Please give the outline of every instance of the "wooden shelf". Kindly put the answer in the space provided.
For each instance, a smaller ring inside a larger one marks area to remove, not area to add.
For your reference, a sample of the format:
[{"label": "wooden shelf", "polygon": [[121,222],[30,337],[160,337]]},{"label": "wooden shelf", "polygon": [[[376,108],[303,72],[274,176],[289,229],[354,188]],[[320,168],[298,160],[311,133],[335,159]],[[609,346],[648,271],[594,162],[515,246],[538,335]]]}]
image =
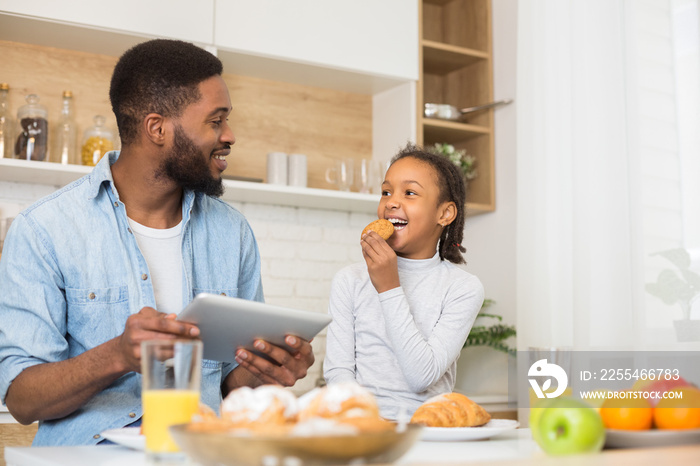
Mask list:
[{"label": "wooden shelf", "polygon": [[468,217],[486,213],[492,212],[496,209],[490,204],[487,204],[472,202],[466,202],[466,216]]},{"label": "wooden shelf", "polygon": [[424,73],[440,75],[445,75],[451,72],[472,64],[490,58],[488,53],[476,50],[428,40],[423,40],[423,69]]},{"label": "wooden shelf", "polygon": [[493,109],[466,115],[462,121],[431,119],[423,117],[424,103],[448,104],[460,108],[482,105],[493,101],[493,84],[491,48],[491,0],[420,0],[420,43],[421,63],[417,93],[417,135],[418,143],[428,147],[435,143],[448,143],[476,157],[478,176],[470,182],[467,197],[467,215],[495,211]]},{"label": "wooden shelf", "polygon": [[441,6],[443,6],[452,1],[454,0],[424,0],[424,3]]},{"label": "wooden shelf", "polygon": [[454,144],[476,137],[490,134],[491,130],[487,127],[450,121],[424,118],[423,120],[424,140],[427,142],[441,142]]},{"label": "wooden shelf", "polygon": [[[224,179],[225,192],[221,199],[231,202],[246,202],[339,211],[357,212],[375,214],[379,200],[379,195],[337,191],[313,188],[304,188]],[[53,185],[59,188],[72,182],[89,173],[93,167],[74,165],[64,165],[52,163],[11,159],[0,159],[0,181]]]},{"label": "wooden shelf", "polygon": [[[243,202],[338,211],[342,211],[375,214],[379,200],[379,195],[310,188],[294,187],[253,182],[223,179],[226,190],[221,198],[228,202]],[[93,167],[75,165],[64,165],[52,163],[11,159],[0,159],[0,181],[51,185],[60,188],[89,173]],[[477,203],[467,203],[467,215],[469,216],[491,211],[490,206]]]}]

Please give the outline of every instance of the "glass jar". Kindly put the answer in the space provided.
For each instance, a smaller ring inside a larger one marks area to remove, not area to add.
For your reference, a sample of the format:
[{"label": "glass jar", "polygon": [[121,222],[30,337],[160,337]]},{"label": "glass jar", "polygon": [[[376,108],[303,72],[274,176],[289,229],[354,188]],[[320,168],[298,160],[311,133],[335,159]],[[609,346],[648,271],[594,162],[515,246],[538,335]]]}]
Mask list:
[{"label": "glass jar", "polygon": [[14,149],[14,157],[19,159],[41,161],[46,160],[48,141],[48,112],[46,108],[39,103],[39,97],[35,94],[26,95],[26,104],[19,108],[17,115],[16,131],[17,137]]},{"label": "glass jar", "polygon": [[74,118],[73,99],[72,91],[63,91],[61,113],[58,121],[52,122],[53,132],[51,137],[52,143],[49,153],[49,161],[62,164],[80,164],[78,153],[77,132],[77,126]]},{"label": "glass jar", "polygon": [[13,158],[13,148],[14,142],[12,134],[13,134],[14,119],[9,106],[9,85],[6,83],[0,83],[0,158]]},{"label": "glass jar", "polygon": [[81,158],[83,165],[95,166],[105,153],[114,149],[114,138],[113,134],[105,125],[105,117],[97,114],[93,119],[94,125],[86,130],[84,134],[81,152]]}]

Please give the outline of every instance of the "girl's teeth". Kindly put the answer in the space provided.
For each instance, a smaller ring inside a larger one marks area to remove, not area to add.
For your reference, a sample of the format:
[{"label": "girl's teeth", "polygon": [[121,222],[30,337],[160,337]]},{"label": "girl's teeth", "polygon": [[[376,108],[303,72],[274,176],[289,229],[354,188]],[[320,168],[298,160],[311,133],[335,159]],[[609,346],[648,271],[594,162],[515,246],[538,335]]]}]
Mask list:
[{"label": "girl's teeth", "polygon": [[401,220],[391,218],[393,219],[388,219],[394,226],[395,231],[401,230],[406,227],[407,223],[406,221]]}]

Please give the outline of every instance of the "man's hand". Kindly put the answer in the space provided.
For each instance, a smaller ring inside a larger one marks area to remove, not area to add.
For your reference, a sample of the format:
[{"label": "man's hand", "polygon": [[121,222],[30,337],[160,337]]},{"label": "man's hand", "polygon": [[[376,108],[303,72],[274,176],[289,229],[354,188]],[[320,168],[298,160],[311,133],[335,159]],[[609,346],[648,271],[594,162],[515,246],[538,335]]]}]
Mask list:
[{"label": "man's hand", "polygon": [[124,331],[118,338],[119,355],[122,359],[127,371],[140,372],[141,342],[146,340],[157,339],[174,339],[178,338],[193,339],[199,336],[199,329],[193,324],[177,321],[175,314],[164,314],[150,307],[144,307],[136,314],[131,315],[127,320]]},{"label": "man's hand", "polygon": [[308,368],[314,363],[315,359],[310,342],[295,336],[287,335],[284,342],[292,349],[288,350],[258,339],[254,344],[256,350],[266,355],[269,360],[245,349],[239,348],[236,354],[236,360],[240,366],[256,377],[257,381],[239,379],[234,383],[227,383],[229,391],[241,385],[278,384],[284,386],[292,386],[297,380],[306,376]]},{"label": "man's hand", "polygon": [[16,419],[25,424],[40,420],[57,419],[68,415],[80,408],[94,396],[124,374],[133,371],[140,372],[140,341],[151,339],[197,338],[200,330],[192,324],[177,321],[174,314],[167,315],[147,306],[128,318],[123,334],[67,360],[30,366],[19,374],[9,387],[6,399],[7,407]]},{"label": "man's hand", "polygon": [[367,265],[369,275],[372,283],[378,293],[381,293],[396,288],[400,286],[396,254],[383,238],[381,238],[375,231],[371,231],[362,237],[361,241],[362,253]]}]

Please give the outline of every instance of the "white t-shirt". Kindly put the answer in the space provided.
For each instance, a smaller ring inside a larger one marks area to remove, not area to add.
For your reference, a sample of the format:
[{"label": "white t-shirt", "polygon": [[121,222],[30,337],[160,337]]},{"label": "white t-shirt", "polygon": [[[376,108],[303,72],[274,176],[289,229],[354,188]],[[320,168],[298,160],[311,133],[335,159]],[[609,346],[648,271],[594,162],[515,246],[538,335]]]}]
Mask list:
[{"label": "white t-shirt", "polygon": [[144,226],[129,218],[128,221],[148,266],[155,297],[156,307],[159,312],[178,314],[182,310],[183,304],[182,290],[183,286],[183,267],[181,246],[182,242],[182,221],[174,227],[166,229],[156,229]]}]

